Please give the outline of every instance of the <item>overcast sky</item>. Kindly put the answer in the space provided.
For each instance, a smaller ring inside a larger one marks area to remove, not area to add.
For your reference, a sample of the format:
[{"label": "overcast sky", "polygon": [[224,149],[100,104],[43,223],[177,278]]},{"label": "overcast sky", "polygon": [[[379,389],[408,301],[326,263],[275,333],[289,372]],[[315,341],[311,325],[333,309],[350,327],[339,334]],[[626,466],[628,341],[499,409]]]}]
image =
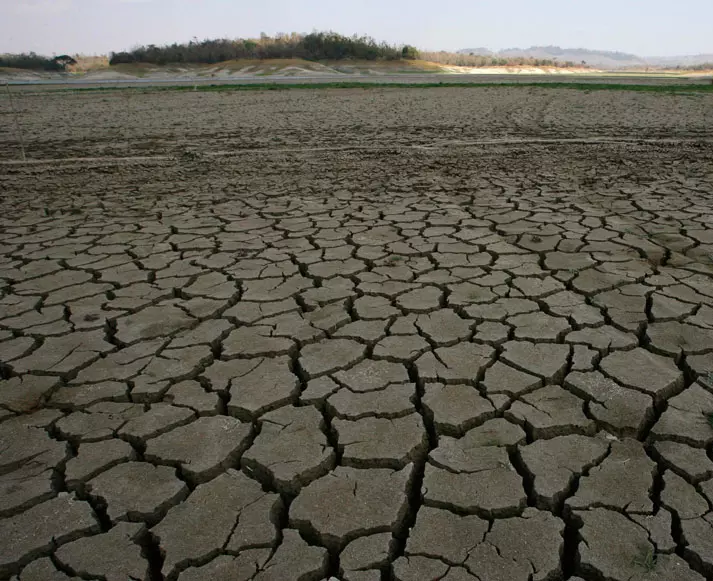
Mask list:
[{"label": "overcast sky", "polygon": [[568,48],[585,48],[623,51],[645,56],[660,56],[713,53],[713,0],[298,0],[0,0],[0,52],[34,51],[46,54],[74,53],[99,54],[130,48],[139,44],[160,44],[207,38],[253,37],[266,33],[332,30],[346,34],[365,34],[394,43],[409,43],[428,50],[455,50],[460,48],[485,47],[496,49],[550,44]]}]

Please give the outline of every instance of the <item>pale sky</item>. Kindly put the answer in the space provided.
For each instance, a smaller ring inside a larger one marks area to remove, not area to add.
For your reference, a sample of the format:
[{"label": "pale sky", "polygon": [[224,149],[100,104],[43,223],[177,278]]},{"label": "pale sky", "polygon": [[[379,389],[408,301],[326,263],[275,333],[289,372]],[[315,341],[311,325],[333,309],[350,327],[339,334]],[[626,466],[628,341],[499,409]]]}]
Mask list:
[{"label": "pale sky", "polygon": [[366,34],[391,43],[409,43],[426,50],[454,50],[473,47],[496,49],[541,45],[621,51],[646,56],[665,56],[706,53],[713,53],[713,0],[299,0],[0,0],[0,52],[78,53],[99,54],[127,49],[140,44],[161,44],[208,38],[254,37],[266,33],[332,30],[344,34]]}]

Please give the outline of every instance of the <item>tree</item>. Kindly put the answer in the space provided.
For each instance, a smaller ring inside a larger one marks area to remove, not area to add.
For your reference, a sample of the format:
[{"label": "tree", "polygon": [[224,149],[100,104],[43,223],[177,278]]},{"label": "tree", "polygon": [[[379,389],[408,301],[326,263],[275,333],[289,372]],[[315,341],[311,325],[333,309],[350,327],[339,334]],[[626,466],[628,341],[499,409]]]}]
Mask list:
[{"label": "tree", "polygon": [[120,52],[116,53],[110,53],[110,59],[109,63],[111,66],[121,64],[129,64],[135,62],[136,60],[135,56],[131,53],[127,52]]},{"label": "tree", "polygon": [[56,56],[49,60],[45,68],[48,70],[52,70],[64,72],[68,66],[77,64],[77,61],[72,56],[66,55],[62,55]]},{"label": "tree", "polygon": [[404,59],[411,60],[415,60],[420,58],[420,54],[418,50],[414,47],[410,45],[404,45],[402,49],[401,56]]}]

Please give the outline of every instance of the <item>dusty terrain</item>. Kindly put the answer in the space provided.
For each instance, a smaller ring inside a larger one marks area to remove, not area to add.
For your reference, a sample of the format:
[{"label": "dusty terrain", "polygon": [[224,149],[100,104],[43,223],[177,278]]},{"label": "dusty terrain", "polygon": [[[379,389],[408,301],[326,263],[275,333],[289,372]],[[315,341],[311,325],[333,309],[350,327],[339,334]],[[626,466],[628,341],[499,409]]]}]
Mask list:
[{"label": "dusty terrain", "polygon": [[[142,91],[48,91],[13,87],[14,100],[25,137],[29,159],[153,155],[175,155],[187,151],[201,155],[234,154],[236,150],[314,148],[345,148],[462,146],[473,141],[500,139],[594,138],[710,138],[713,125],[713,94],[664,95],[655,93],[561,90],[541,88],[441,88],[425,90],[403,89],[272,91],[251,92],[235,91],[200,92]],[[6,122],[0,124],[0,160],[17,159],[16,134],[6,94],[0,101],[0,114]]]},{"label": "dusty terrain", "polygon": [[[348,79],[352,77],[423,73],[495,74],[578,75],[602,72],[597,68],[515,66],[473,67],[445,65],[421,60],[389,61],[365,61],[354,60],[316,62],[299,59],[253,59],[231,60],[210,65],[204,64],[178,64],[159,66],[146,63],[124,64],[109,66],[107,57],[79,57],[78,65],[69,67],[66,73],[23,70],[0,67],[0,80],[17,81],[32,81],[56,79],[66,79],[92,81],[138,79],[193,79],[200,78],[217,80],[256,77],[268,80],[272,78],[338,75]],[[677,76],[683,76],[680,71]]]},{"label": "dusty terrain", "polygon": [[0,578],[27,581],[107,580],[406,581],[697,581],[713,579],[713,161],[710,133],[713,96],[514,89],[409,89],[240,93],[37,93],[18,98],[30,163],[20,164],[10,122],[0,126]]}]

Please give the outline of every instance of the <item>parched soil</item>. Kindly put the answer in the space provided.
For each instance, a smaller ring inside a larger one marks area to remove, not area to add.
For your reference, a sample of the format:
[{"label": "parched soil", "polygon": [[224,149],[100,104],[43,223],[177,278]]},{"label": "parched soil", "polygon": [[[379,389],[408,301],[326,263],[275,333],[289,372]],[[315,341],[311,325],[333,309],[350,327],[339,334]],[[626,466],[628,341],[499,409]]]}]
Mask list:
[{"label": "parched soil", "polygon": [[27,581],[109,580],[402,581],[697,581],[713,579],[713,160],[711,96],[484,88],[472,89],[180,93],[168,92],[32,93],[18,99],[30,163],[18,163],[11,123],[0,123],[0,411],[0,579]]},{"label": "parched soil", "polygon": [[[667,94],[618,91],[589,91],[520,87],[493,87],[414,89],[358,89],[194,92],[123,89],[112,91],[47,91],[27,87],[23,90],[13,88],[14,102],[23,131],[29,159],[120,156],[175,155],[187,150],[204,154],[226,154],[241,150],[319,147],[363,147],[376,148],[433,146],[492,139],[553,138],[710,138],[713,125],[713,93]],[[17,139],[7,95],[0,101],[0,160],[19,159]]]}]

